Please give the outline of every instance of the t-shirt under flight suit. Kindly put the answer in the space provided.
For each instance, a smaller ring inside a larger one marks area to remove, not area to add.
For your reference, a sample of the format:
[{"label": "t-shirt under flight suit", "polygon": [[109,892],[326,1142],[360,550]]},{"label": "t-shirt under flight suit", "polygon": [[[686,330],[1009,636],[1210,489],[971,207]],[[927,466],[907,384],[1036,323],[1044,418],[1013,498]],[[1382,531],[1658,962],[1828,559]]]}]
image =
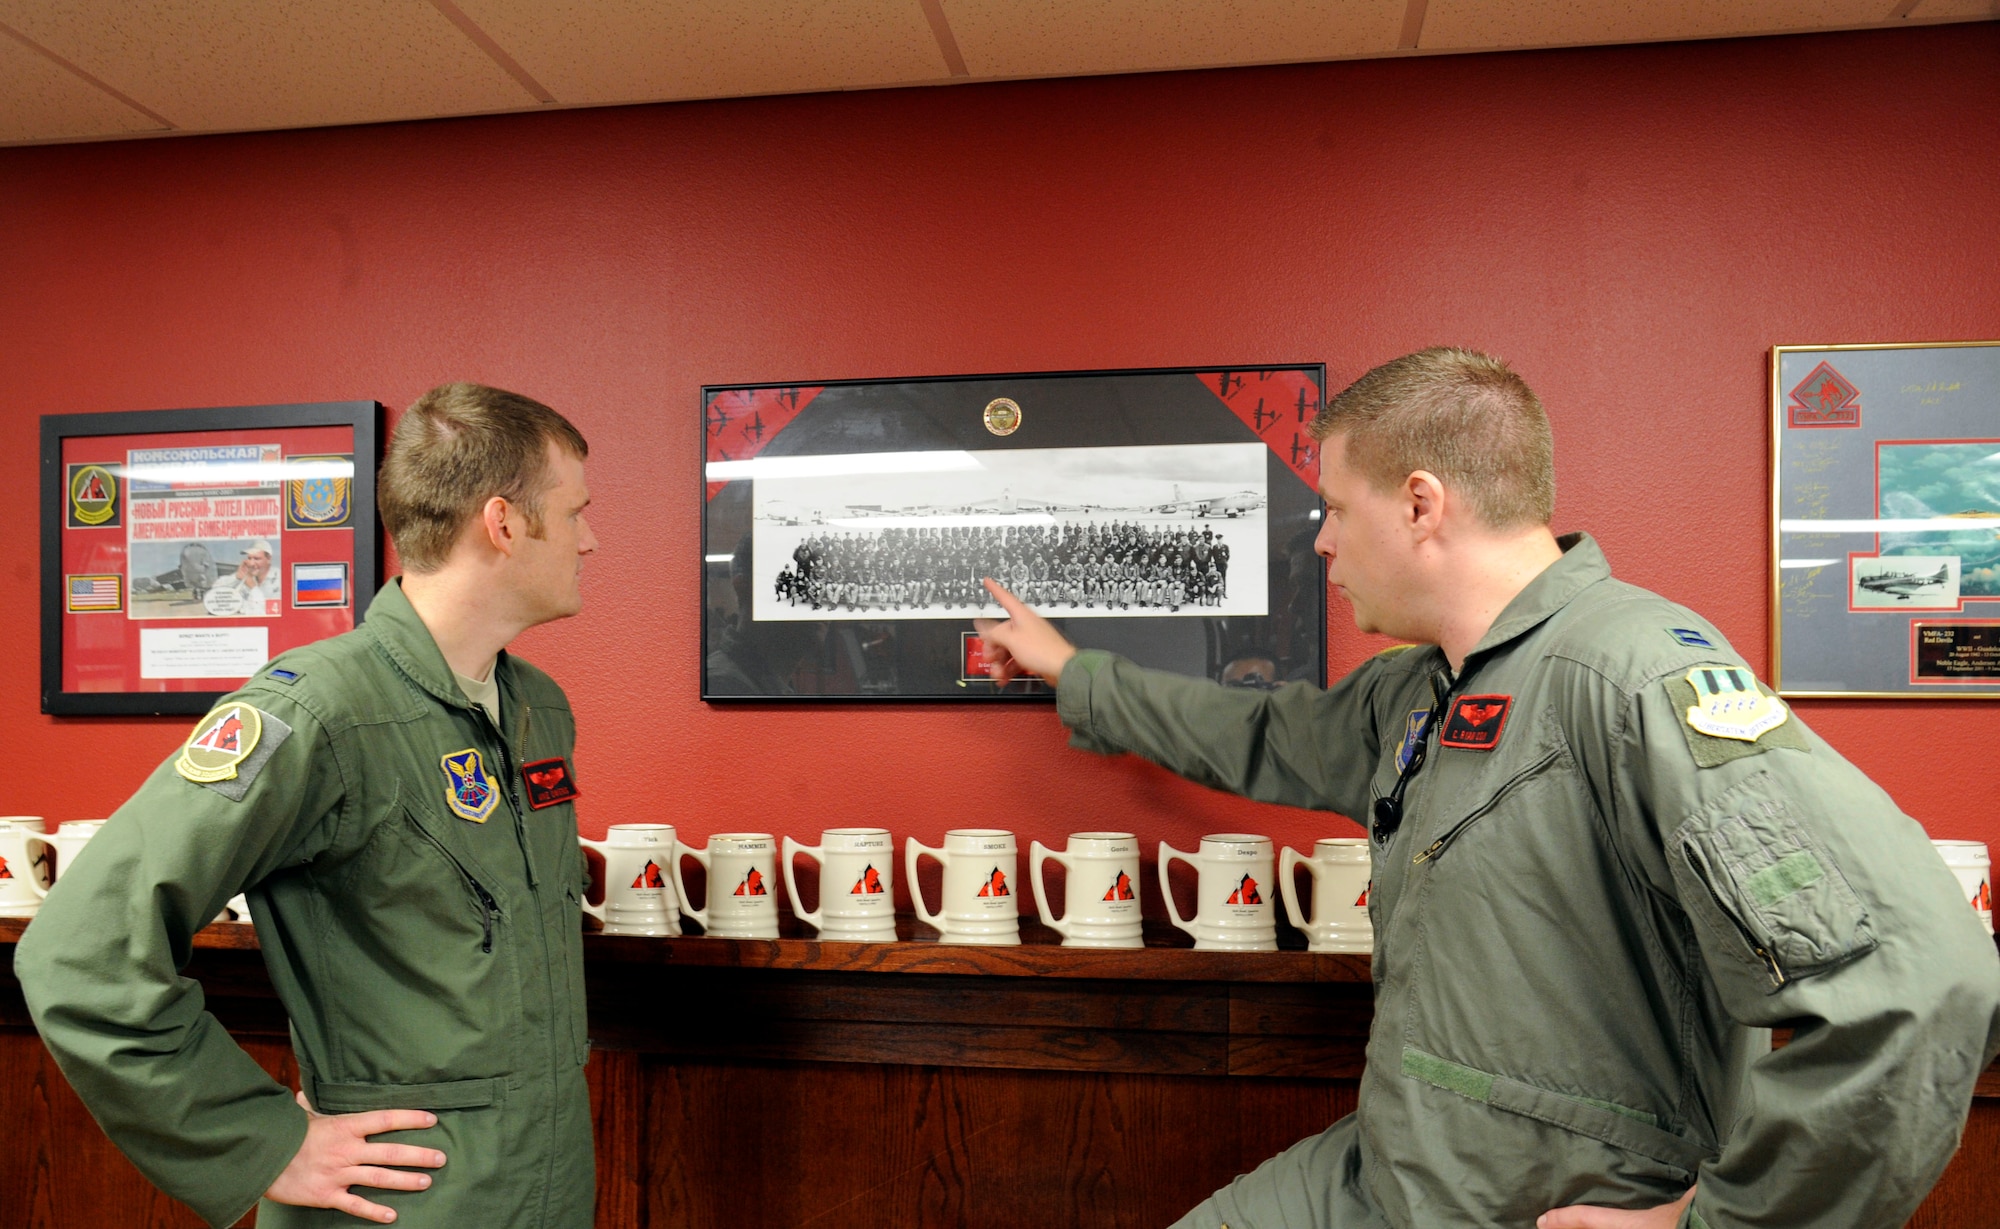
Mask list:
[{"label": "t-shirt under flight suit", "polygon": [[[1397,829],[1372,839],[1375,1011],[1357,1112],[1225,1188],[1179,1223],[1188,1229],[1429,1229],[1530,1226],[1543,1211],[1578,1202],[1639,1209],[1672,1202],[1700,1180],[1682,1226],[1886,1229],[1902,1225],[1954,1153],[1978,1075],[2000,1046],[2000,959],[1923,830],[1757,682],[1713,627],[1683,607],[1613,579],[1596,544],[1575,534],[1562,556],[1507,606],[1452,680]],[[1148,670],[1086,650],[1063,671],[1057,703],[1078,747],[1138,753],[1197,781],[1262,800],[1365,817],[1391,791],[1423,728],[1444,654],[1427,645],[1376,657],[1326,691],[1299,683],[1266,694]],[[1766,1028],[1793,1027],[1794,1041],[1773,1053]]]},{"label": "t-shirt under flight suit", "polygon": [[[496,666],[505,734],[467,698],[397,582],[377,595],[360,630],[281,655],[202,720],[181,754],[161,765],[61,875],[18,947],[16,970],[44,1040],[107,1134],[152,1181],[218,1227],[240,1219],[293,1157],[305,1136],[305,1113],[204,1011],[201,986],[180,976],[195,934],[236,891],[247,891],[267,968],[290,1020],[304,1093],[323,1114],[397,1108],[434,1110],[438,1125],[374,1138],[439,1148],[449,1159],[426,1191],[355,1190],[395,1210],[404,1229],[582,1229],[593,1221],[594,1185],[579,909],[584,874],[573,811],[573,717],[561,689],[532,665],[503,653]],[[262,1203],[259,1229],[362,1223],[340,1212]]]}]

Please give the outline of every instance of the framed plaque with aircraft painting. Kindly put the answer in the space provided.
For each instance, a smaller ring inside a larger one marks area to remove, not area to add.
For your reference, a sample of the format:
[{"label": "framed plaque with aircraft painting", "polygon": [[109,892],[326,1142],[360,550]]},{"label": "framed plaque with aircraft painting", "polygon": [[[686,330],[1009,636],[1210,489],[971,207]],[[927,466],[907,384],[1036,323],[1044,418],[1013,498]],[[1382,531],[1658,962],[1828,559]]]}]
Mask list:
[{"label": "framed plaque with aircraft painting", "polygon": [[373,401],[43,416],[41,420],[42,712],[59,715],[201,714],[280,652],[355,628],[381,580],[373,480],[383,410]]},{"label": "framed plaque with aircraft painting", "polygon": [[1782,696],[2000,698],[2000,342],[1775,347],[1772,362],[1773,450],[1772,510],[1773,684]]},{"label": "framed plaque with aircraft painting", "polygon": [[1144,664],[1242,686],[1273,687],[1289,679],[1324,680],[1325,595],[1322,564],[1311,547],[1319,525],[1316,449],[1306,429],[1324,398],[1324,366],[1297,364],[718,386],[703,389],[703,698],[711,700],[1037,700],[1054,694],[1033,677],[999,688],[986,677],[973,618],[1002,614],[979,581],[990,575],[1053,620],[1080,646],[1110,649]]}]

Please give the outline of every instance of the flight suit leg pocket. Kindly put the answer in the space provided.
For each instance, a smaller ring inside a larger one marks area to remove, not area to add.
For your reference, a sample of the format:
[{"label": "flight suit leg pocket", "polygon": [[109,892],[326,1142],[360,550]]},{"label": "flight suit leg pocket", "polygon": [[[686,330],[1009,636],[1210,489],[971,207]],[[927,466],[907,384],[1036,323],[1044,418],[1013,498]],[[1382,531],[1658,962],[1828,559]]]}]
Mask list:
[{"label": "flight suit leg pocket", "polygon": [[1792,801],[1781,794],[1769,774],[1759,773],[1745,780],[1684,822],[1669,844],[1670,861],[1686,912],[1693,918],[1708,954],[1742,973],[1744,986],[1768,995],[1799,978],[1823,972],[1869,953],[1877,944],[1865,908],[1822,841],[1816,838]]}]

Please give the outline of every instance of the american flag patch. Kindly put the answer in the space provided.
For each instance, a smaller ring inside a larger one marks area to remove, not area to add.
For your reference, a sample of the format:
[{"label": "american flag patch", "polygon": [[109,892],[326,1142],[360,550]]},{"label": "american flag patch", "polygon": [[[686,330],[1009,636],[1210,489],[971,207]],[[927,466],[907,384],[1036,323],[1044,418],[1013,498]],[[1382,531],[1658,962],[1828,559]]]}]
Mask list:
[{"label": "american flag patch", "polygon": [[295,563],[292,568],[292,604],[295,608],[342,607],[349,605],[347,562],[333,563]]},{"label": "american flag patch", "polygon": [[123,609],[122,578],[116,574],[66,575],[66,611],[70,613],[117,612]]}]

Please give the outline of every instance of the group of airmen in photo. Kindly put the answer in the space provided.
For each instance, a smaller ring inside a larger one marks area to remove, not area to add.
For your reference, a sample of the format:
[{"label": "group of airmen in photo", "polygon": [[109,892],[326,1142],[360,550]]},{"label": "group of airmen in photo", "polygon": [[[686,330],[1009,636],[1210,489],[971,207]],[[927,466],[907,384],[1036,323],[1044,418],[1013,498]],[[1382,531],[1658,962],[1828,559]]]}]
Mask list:
[{"label": "group of airmen in photo", "polygon": [[1062,525],[892,528],[875,531],[819,532],[803,540],[774,581],[777,598],[793,606],[808,604],[815,610],[979,609],[991,604],[980,578],[992,576],[1029,601],[1049,607],[1119,610],[1220,606],[1226,596],[1230,548],[1222,533],[1209,527],[1128,522],[1072,523]]}]

